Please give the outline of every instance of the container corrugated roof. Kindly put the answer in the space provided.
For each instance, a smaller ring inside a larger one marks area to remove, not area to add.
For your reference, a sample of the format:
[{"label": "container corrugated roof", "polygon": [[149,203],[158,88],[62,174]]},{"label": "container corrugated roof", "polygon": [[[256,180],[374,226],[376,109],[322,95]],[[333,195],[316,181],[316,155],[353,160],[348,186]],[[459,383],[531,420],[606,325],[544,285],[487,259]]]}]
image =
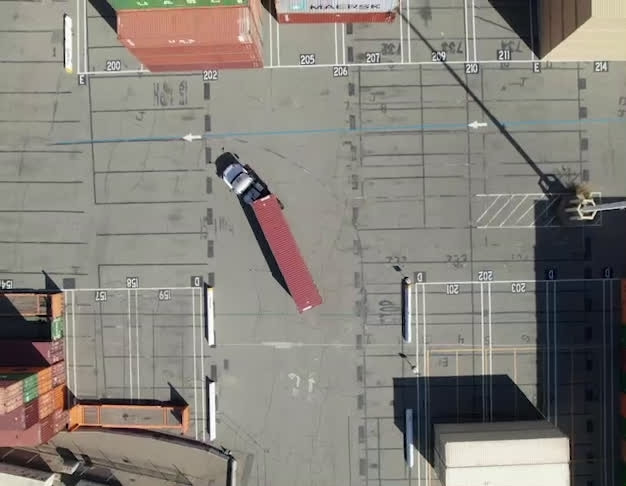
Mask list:
[{"label": "container corrugated roof", "polygon": [[364,13],[389,12],[397,10],[399,6],[399,0],[275,0],[276,10],[279,14],[288,13],[328,13],[332,12],[337,13]]},{"label": "container corrugated roof", "polygon": [[248,44],[261,41],[261,13],[259,0],[252,0],[248,6],[236,7],[217,7],[186,9],[162,9],[139,11],[120,11],[117,16],[117,30],[119,39],[127,48],[140,48],[182,46],[211,46]]},{"label": "container corrugated roof", "polygon": [[527,465],[496,467],[450,468],[446,470],[444,482],[445,486],[476,486],[480,485],[497,486],[570,486],[570,472],[568,464],[542,464],[540,465]]},{"label": "container corrugated roof", "polygon": [[289,290],[299,312],[303,312],[322,303],[322,299],[305,262],[304,261],[278,201],[275,195],[270,195],[254,202],[252,206],[259,223]]},{"label": "container corrugated roof", "polygon": [[223,6],[238,6],[247,4],[247,0],[106,0],[116,11],[125,10],[167,9],[178,8],[220,7]]},{"label": "container corrugated roof", "polygon": [[526,464],[552,464],[569,462],[569,440],[563,433],[548,422],[542,421],[520,422],[470,423],[464,424],[438,424],[434,425],[435,449],[445,468],[481,467]]}]

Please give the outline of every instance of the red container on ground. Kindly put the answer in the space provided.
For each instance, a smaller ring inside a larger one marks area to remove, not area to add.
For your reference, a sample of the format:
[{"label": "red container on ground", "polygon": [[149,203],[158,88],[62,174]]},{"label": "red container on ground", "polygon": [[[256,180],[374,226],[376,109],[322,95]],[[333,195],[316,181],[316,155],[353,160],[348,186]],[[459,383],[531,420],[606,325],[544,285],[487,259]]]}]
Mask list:
[{"label": "red container on ground", "polygon": [[56,363],[51,367],[52,373],[52,387],[55,387],[66,382],[66,370],[64,361],[59,361],[61,362]]},{"label": "red container on ground", "polygon": [[38,422],[39,418],[38,409],[38,400],[33,400],[27,404],[19,406],[17,409],[5,414],[0,414],[0,429],[6,430],[10,429],[19,430],[23,430],[29,428]]},{"label": "red container on ground", "polygon": [[248,6],[209,7],[205,8],[199,7],[175,9],[159,9],[136,11],[123,10],[117,13],[118,38],[127,48],[212,46],[223,44],[236,46],[250,44],[260,40],[261,24],[259,0],[252,0]]},{"label": "red container on ground", "polygon": [[255,215],[284,279],[299,312],[303,312],[322,303],[322,299],[305,262],[302,257],[276,196],[272,194],[256,201],[252,205]]},{"label": "red container on ground", "polygon": [[330,23],[393,23],[396,16],[396,12],[361,12],[341,13],[330,12],[326,13],[298,13],[278,14],[278,23],[305,24]]},{"label": "red container on ground", "polygon": [[64,343],[65,339],[59,339],[51,342],[7,340],[0,341],[0,366],[42,366],[55,363],[62,360],[65,356]]},{"label": "red container on ground", "polygon": [[243,6],[213,7],[200,7],[176,9],[158,9],[135,11],[119,11],[117,15],[118,23],[118,38],[147,69],[161,71],[179,71],[200,70],[209,68],[248,67],[262,67],[261,16],[261,8],[259,0],[251,0],[249,5]]},{"label": "red container on ground", "polygon": [[0,445],[4,447],[34,447],[42,444],[50,440],[54,435],[54,424],[52,414],[34,425],[24,430],[0,430]]}]

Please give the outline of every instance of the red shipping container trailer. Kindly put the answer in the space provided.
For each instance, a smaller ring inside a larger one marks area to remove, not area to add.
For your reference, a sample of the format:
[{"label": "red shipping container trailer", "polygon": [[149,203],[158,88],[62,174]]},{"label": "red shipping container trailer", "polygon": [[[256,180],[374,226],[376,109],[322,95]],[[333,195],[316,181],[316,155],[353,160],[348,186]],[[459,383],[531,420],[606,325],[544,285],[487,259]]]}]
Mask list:
[{"label": "red shipping container trailer", "polygon": [[64,339],[46,342],[17,340],[0,340],[0,366],[32,366],[53,364],[64,359]]},{"label": "red shipping container trailer", "polygon": [[66,369],[64,361],[61,361],[51,366],[52,376],[52,387],[56,387],[59,385],[66,383]]},{"label": "red shipping container trailer", "polygon": [[34,400],[26,404],[22,405],[10,412],[5,414],[0,414],[0,429],[5,430],[23,430],[31,427],[39,421],[38,400]]},{"label": "red shipping container trailer", "polygon": [[399,0],[374,0],[370,1],[332,0],[274,0],[279,23],[392,23],[395,19],[399,6]]},{"label": "red shipping container trailer", "polygon": [[[262,65],[261,8],[259,0],[251,0],[248,5],[219,7],[202,7],[171,9],[157,9],[137,11],[119,11],[117,15],[118,23],[118,38],[138,59],[146,67],[154,66],[161,70],[179,70],[181,66],[191,70],[231,67],[239,63],[247,66]],[[233,65],[224,64],[225,53],[235,57]],[[184,56],[190,57],[181,61]],[[168,69],[170,65],[176,68]],[[243,54],[244,58],[237,58]]]},{"label": "red shipping container trailer", "polygon": [[47,442],[54,436],[54,427],[53,416],[51,415],[25,430],[0,430],[0,446],[5,447],[35,447]]},{"label": "red shipping container trailer", "polygon": [[322,303],[322,299],[307,266],[302,257],[296,242],[282,211],[280,204],[275,195],[271,194],[252,203],[252,207],[269,246],[300,314]]}]

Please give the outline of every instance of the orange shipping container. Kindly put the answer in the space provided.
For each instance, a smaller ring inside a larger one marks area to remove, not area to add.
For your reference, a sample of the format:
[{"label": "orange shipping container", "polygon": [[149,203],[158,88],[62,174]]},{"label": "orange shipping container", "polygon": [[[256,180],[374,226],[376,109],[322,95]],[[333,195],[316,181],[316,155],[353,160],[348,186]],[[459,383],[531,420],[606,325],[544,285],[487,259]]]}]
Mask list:
[{"label": "orange shipping container", "polygon": [[53,413],[54,409],[54,399],[53,390],[52,390],[38,397],[39,403],[39,420],[43,419]]},{"label": "orange shipping container", "polygon": [[52,374],[52,386],[55,387],[66,382],[66,370],[64,361],[60,361],[51,366]]},{"label": "orange shipping container", "polygon": [[249,5],[242,6],[181,8],[179,9],[125,10],[117,12],[117,30],[119,39],[127,48],[184,47],[223,45],[244,45],[253,43],[260,39],[261,25],[261,8],[259,0],[251,0]]},{"label": "orange shipping container", "polygon": [[54,294],[51,297],[52,319],[63,316],[65,313],[65,308],[64,295],[61,291],[60,293]]},{"label": "orange shipping container", "polygon": [[23,381],[2,380],[0,383],[0,413],[5,414],[13,411],[20,407],[23,403]]},{"label": "orange shipping container", "polygon": [[38,391],[39,395],[46,393],[52,389],[52,370],[51,366],[43,369],[38,372]]},{"label": "orange shipping container", "polygon": [[66,388],[64,384],[54,388],[53,391],[53,405],[55,410],[62,410],[66,408]]}]

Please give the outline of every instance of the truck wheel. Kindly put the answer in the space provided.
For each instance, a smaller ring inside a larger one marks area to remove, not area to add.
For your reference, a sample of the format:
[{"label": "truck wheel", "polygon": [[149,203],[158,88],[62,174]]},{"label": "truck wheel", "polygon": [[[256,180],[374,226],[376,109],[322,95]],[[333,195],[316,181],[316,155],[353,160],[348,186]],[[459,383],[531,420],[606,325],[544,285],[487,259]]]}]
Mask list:
[{"label": "truck wheel", "polygon": [[282,211],[283,209],[284,211],[284,206],[281,200],[279,199],[277,199],[277,201]]}]

